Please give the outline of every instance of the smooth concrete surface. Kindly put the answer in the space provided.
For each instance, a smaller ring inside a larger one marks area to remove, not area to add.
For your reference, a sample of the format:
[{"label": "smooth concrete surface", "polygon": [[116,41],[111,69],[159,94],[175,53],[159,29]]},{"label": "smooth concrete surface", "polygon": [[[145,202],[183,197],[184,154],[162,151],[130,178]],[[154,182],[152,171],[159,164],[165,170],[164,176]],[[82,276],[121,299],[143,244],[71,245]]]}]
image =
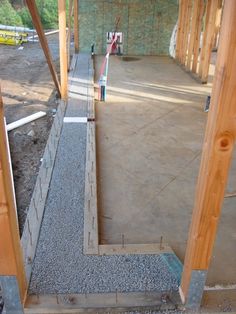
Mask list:
[{"label": "smooth concrete surface", "polygon": [[[164,242],[169,243],[183,263],[194,199],[195,187],[198,173],[207,114],[203,110],[207,95],[210,95],[212,84],[202,85],[194,80],[170,59],[166,57],[142,57],[135,61],[124,61],[121,57],[113,56],[110,58],[107,97],[107,101],[96,103],[97,127],[99,207],[100,225],[100,242],[104,244],[115,244],[122,243],[123,239],[125,243],[151,243],[159,242],[162,236]],[[210,269],[207,278],[207,285],[214,285],[218,284],[226,285],[236,283],[236,265],[235,198],[227,198],[224,203]],[[235,191],[236,183],[235,175],[236,171],[236,162],[233,162],[228,188],[228,192]],[[98,75],[103,57],[97,56],[96,61],[96,82]]]}]

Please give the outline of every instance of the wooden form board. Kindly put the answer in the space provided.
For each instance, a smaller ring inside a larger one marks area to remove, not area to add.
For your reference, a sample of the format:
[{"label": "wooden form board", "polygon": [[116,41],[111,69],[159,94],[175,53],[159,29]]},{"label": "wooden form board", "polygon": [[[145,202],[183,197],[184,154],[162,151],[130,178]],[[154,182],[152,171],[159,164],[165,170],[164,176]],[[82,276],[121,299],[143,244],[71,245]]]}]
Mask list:
[{"label": "wooden form board", "polygon": [[[207,0],[205,5],[205,0],[195,0],[192,7],[192,1],[188,0],[181,0],[179,7],[179,17],[176,48],[176,60],[189,71],[197,74],[202,83],[207,83],[212,49],[214,45],[214,40],[217,32],[219,32],[219,28],[222,0]],[[200,50],[201,35],[203,23],[204,26],[202,46]]]},{"label": "wooden form board", "polygon": [[22,302],[23,303],[26,296],[27,286],[22,253],[20,244],[20,240],[16,208],[14,194],[10,164],[8,150],[9,152],[7,135],[4,117],[2,96],[0,91],[0,276],[16,276],[19,286],[20,294]]},{"label": "wooden form board", "polygon": [[208,118],[201,163],[196,191],[195,202],[185,258],[184,267],[181,284],[182,295],[185,302],[187,302],[189,293],[191,277],[194,271],[207,271],[210,262],[222,205],[233,150],[235,144],[236,132],[235,116],[236,114],[236,39],[235,31],[236,23],[236,1],[225,0],[216,68],[216,71],[213,84],[211,104]]},{"label": "wooden form board", "polygon": [[171,293],[164,291],[162,293],[158,292],[139,292],[121,293],[117,291],[113,293],[93,294],[86,294],[56,295],[34,295],[28,296],[25,306],[25,313],[29,314],[38,313],[36,314],[63,313],[80,313],[90,309],[94,313],[95,309],[103,311],[101,313],[113,311],[117,309],[120,311],[129,308],[133,310],[136,309],[143,309],[146,307],[157,307],[158,310],[175,310],[180,304],[180,300],[177,291]]},{"label": "wooden form board", "polygon": [[97,181],[96,158],[96,146],[95,127],[95,122],[88,122],[87,125],[86,165],[85,174],[85,192],[84,215],[84,254],[98,254],[98,220],[97,197]]},{"label": "wooden form board", "polygon": [[45,34],[42,25],[40,18],[35,0],[25,0],[32,18],[32,21],[36,30],[43,50],[53,79],[54,83],[59,95],[61,95],[61,89],[59,81],[57,74],[51,55],[50,51]]}]

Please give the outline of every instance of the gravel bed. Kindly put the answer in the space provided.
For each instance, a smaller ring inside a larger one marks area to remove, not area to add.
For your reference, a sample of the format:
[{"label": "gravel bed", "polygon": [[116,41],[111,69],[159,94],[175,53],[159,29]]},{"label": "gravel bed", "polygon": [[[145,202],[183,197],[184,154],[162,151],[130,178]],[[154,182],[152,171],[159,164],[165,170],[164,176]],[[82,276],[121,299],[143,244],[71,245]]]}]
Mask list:
[{"label": "gravel bed", "polygon": [[[68,123],[63,126],[47,201],[33,269],[30,287],[30,293],[96,293],[152,291],[171,291],[178,289],[178,279],[169,270],[164,258],[160,255],[92,256],[83,255],[83,230],[85,170],[86,148],[86,124]],[[85,80],[88,75],[84,68],[88,69],[86,60],[89,56],[81,55],[77,63],[76,70],[80,68],[80,78]],[[77,116],[88,114],[81,109],[77,96],[76,99],[71,98],[68,105],[66,116],[71,116],[70,106],[73,106],[73,112],[76,116],[75,107],[77,102],[78,112]]]}]

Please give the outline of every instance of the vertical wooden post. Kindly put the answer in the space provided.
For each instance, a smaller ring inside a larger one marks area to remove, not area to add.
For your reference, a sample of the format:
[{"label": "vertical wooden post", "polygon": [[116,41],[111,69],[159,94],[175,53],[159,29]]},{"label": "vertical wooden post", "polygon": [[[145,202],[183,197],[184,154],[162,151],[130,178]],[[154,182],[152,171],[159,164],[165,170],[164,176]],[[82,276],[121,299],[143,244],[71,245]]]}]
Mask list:
[{"label": "vertical wooden post", "polygon": [[44,52],[53,80],[56,88],[60,96],[60,85],[58,77],[56,71],[51,55],[48,45],[46,37],[43,29],[35,0],[25,0],[32,18],[32,21],[39,37],[40,43]]},{"label": "vertical wooden post", "polygon": [[208,118],[200,169],[196,192],[195,203],[188,241],[180,290],[183,302],[187,304],[187,307],[196,308],[200,306],[201,299],[215,239],[223,199],[236,136],[236,126],[235,122],[236,110],[236,37],[235,29],[236,27],[236,1],[232,0],[224,0],[224,6],[223,15],[215,74],[213,85],[211,105]]},{"label": "vertical wooden post", "polygon": [[183,45],[182,49],[183,51],[181,63],[184,65],[185,65],[186,61],[187,53],[189,53],[187,47],[188,49],[189,37],[189,33],[190,25],[192,14],[192,0],[187,0],[186,2],[185,13],[184,28],[183,41]]},{"label": "vertical wooden post", "polygon": [[[4,118],[2,97],[0,89],[0,277],[5,277],[6,276],[10,279],[15,279],[12,277],[16,277],[16,285],[18,283],[21,301],[23,304],[25,299],[27,290],[27,285],[21,248],[17,216],[14,195],[8,150],[7,137]],[[5,288],[7,288],[7,284],[5,284]]]},{"label": "vertical wooden post", "polygon": [[68,69],[70,65],[70,53],[71,37],[71,23],[72,13],[73,9],[72,0],[69,0],[69,4],[68,19],[68,26],[67,45],[67,49],[68,65]]},{"label": "vertical wooden post", "polygon": [[75,53],[78,53],[79,51],[79,0],[74,0],[74,41],[75,49]]},{"label": "vertical wooden post", "polygon": [[68,68],[67,63],[68,65],[67,56],[67,51],[66,30],[66,1],[64,0],[58,0],[58,6],[59,26],[59,40],[60,60],[60,68],[61,88],[61,98],[65,100],[67,99],[68,95]]},{"label": "vertical wooden post", "polygon": [[198,8],[196,25],[196,29],[194,37],[193,50],[193,54],[192,71],[193,73],[197,73],[197,69],[199,54],[200,43],[202,24],[202,20],[204,13],[205,8],[204,1],[205,0],[199,0],[198,4]]},{"label": "vertical wooden post", "polygon": [[[198,20],[201,10],[201,6],[203,6],[203,0],[196,0],[194,1],[193,10],[191,24],[190,38],[188,47],[188,51],[187,62],[186,66],[189,71],[191,70],[193,53],[194,49],[194,43],[196,39],[196,34],[198,39],[199,36],[198,27],[200,21]],[[198,48],[199,50],[199,47]]]},{"label": "vertical wooden post", "polygon": [[213,49],[216,48],[217,48],[217,42],[220,29],[221,20],[222,10],[222,0],[218,0],[218,5],[216,17],[215,27],[214,36],[213,45]]},{"label": "vertical wooden post", "polygon": [[182,33],[182,29],[183,11],[182,9],[183,5],[183,0],[179,0],[179,5],[178,22],[177,30],[176,47],[176,59],[179,63],[180,61],[181,55],[181,51]]},{"label": "vertical wooden post", "polygon": [[203,39],[203,43],[201,51],[200,62],[199,71],[199,75],[203,84],[207,82],[210,63],[211,56],[214,40],[215,26],[218,7],[218,0],[208,0],[206,12],[205,30],[204,32]]}]

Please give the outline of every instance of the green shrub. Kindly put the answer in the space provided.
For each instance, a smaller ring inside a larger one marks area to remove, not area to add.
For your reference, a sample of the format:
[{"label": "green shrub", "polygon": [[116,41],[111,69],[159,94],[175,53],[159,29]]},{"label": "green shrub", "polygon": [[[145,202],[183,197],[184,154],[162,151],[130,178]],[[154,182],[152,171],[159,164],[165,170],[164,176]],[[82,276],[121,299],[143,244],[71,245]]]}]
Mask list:
[{"label": "green shrub", "polygon": [[33,28],[33,25],[31,16],[27,7],[26,7],[22,8],[22,9],[18,11],[18,14],[21,18],[23,25],[30,28]]},{"label": "green shrub", "polygon": [[[22,25],[32,28],[33,26],[32,20],[29,12],[26,6],[21,8],[16,11],[12,6],[9,0],[0,0],[0,24],[3,24],[15,26]],[[58,0],[36,0],[37,5],[39,13],[44,29],[53,29],[58,28]],[[68,0],[67,1],[67,11],[68,9]]]},{"label": "green shrub", "polygon": [[18,14],[14,9],[8,0],[0,0],[0,24],[10,25],[15,26],[21,26],[23,25],[21,17]]}]

